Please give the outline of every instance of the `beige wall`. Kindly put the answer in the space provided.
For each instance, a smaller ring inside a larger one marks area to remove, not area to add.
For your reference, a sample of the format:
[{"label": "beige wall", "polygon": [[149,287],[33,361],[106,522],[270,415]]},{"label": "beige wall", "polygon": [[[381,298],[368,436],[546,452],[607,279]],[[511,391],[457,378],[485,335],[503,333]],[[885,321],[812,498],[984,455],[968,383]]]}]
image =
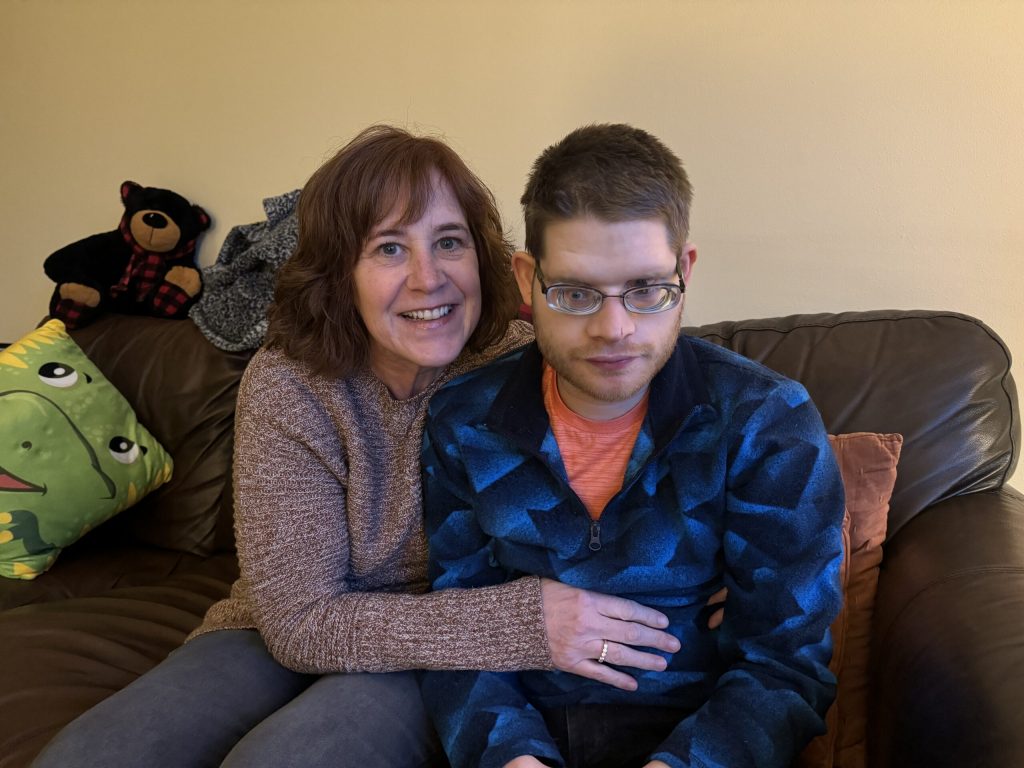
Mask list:
[{"label": "beige wall", "polygon": [[89,234],[114,228],[120,216],[118,186],[124,178],[174,189],[208,208],[217,224],[201,244],[201,262],[212,262],[229,227],[262,218],[261,199],[299,186],[328,153],[370,122],[387,121],[443,133],[492,186],[518,240],[521,236],[517,200],[527,167],[539,150],[582,122],[627,120],[659,134],[684,157],[697,191],[693,233],[701,252],[687,314],[691,323],[792,313],[877,308],[945,308],[977,315],[999,331],[1015,353],[1017,382],[1024,381],[1024,79],[1024,2],[681,1],[673,0],[404,0],[298,1],[0,0],[0,230],[3,234],[0,340],[13,340],[44,314],[51,287],[40,266],[51,250]]}]

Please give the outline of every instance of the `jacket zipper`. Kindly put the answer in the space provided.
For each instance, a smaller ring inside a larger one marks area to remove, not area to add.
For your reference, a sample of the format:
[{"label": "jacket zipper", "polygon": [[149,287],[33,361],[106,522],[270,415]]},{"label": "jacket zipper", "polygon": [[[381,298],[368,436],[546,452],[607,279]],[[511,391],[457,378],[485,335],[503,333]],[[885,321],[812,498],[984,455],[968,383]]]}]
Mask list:
[{"label": "jacket zipper", "polygon": [[598,520],[591,520],[589,535],[589,549],[596,552],[600,550],[602,546],[600,537],[601,527]]}]

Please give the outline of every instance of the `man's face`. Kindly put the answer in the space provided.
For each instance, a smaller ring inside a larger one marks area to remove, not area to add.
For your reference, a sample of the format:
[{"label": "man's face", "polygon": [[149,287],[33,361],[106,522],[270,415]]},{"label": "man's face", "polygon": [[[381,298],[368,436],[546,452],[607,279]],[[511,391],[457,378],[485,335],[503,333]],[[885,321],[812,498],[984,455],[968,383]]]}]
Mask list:
[{"label": "man's face", "polygon": [[[558,390],[564,402],[576,413],[589,419],[606,420],[623,414],[640,401],[653,377],[671,356],[678,335],[683,303],[669,310],[650,314],[630,313],[619,298],[605,298],[597,312],[589,315],[571,315],[549,308],[536,275],[534,258],[521,251],[513,257],[513,266],[524,301],[532,307],[538,345],[546,361],[558,373]],[[619,294],[630,288],[659,283],[678,283],[676,254],[669,244],[667,229],[661,220],[604,221],[589,216],[548,223],[544,235],[545,248],[541,266],[545,285],[568,284],[595,288],[606,294]],[[679,261],[680,270],[687,282],[697,251],[687,244]]]}]

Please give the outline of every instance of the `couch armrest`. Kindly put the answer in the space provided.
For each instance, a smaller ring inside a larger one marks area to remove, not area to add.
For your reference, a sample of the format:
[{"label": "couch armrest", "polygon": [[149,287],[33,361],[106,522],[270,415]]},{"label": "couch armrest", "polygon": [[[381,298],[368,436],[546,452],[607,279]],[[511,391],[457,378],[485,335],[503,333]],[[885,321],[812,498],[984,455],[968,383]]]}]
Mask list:
[{"label": "couch armrest", "polygon": [[1024,707],[1020,706],[1024,682],[1024,495],[1005,487],[999,491],[970,494],[945,501],[923,511],[886,544],[874,615],[868,755],[872,768],[1002,767],[1024,764]]}]

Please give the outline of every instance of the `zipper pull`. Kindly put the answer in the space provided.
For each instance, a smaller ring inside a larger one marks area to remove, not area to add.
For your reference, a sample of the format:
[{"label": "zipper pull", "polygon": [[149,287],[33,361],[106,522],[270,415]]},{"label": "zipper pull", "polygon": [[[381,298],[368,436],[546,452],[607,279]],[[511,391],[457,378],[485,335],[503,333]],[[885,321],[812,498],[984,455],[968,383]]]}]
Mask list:
[{"label": "zipper pull", "polygon": [[590,526],[589,550],[594,551],[599,551],[602,547],[600,535],[601,528],[598,520],[592,520]]}]

